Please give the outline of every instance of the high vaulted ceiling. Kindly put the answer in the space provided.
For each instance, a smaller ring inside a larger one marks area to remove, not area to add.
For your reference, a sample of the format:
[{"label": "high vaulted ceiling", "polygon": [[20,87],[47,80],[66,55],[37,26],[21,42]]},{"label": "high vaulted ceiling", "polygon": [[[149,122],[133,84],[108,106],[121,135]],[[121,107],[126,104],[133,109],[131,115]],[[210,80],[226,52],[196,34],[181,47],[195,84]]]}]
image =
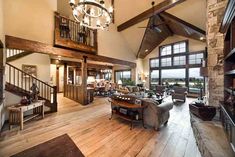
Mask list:
[{"label": "high vaulted ceiling", "polygon": [[[172,25],[171,30],[173,32],[167,32],[166,26],[159,26],[165,31],[161,34],[165,34],[158,38],[159,34],[156,32],[147,32],[147,30],[142,28],[137,27],[146,27],[151,21],[149,23],[149,18],[132,26],[120,32],[123,38],[132,51],[134,55],[138,57],[143,58],[149,53],[150,53],[152,49],[158,45],[168,37],[171,33],[183,36],[188,36],[186,34],[182,35],[183,30],[179,34],[178,28],[183,25],[177,24],[173,21],[166,17],[162,16],[163,20],[165,20],[170,25]],[[186,22],[199,28],[200,29],[205,31],[206,27],[206,0],[186,0],[184,1],[165,11],[165,12],[170,14]],[[151,8],[151,2],[154,0],[114,0],[115,18],[115,23],[114,23],[116,27],[145,11]],[[58,10],[64,15],[69,16],[72,18],[71,14],[71,10],[68,4],[68,0],[57,0],[60,2],[58,6]],[[147,48],[142,46],[141,42],[145,40],[148,42],[153,43],[152,47],[148,47],[149,51],[147,53],[143,53]],[[155,0],[155,6],[162,2],[167,0]],[[153,38],[144,37],[145,31],[150,37],[153,33]],[[194,34],[194,31],[187,28],[185,31]],[[200,37],[196,35],[197,39]],[[173,29],[173,24],[175,26]],[[137,52],[142,52],[141,54]],[[111,0],[106,0],[109,1]]]},{"label": "high vaulted ceiling", "polygon": [[[140,27],[146,26],[152,22],[147,19],[126,29],[121,32],[125,39],[128,44],[137,57],[144,58],[154,48],[167,38],[171,34],[165,26],[159,26],[164,30],[160,38],[159,32],[152,32],[149,30],[137,28]],[[169,13],[178,18],[188,23],[197,27],[201,30],[205,31],[206,25],[206,0],[187,0],[165,11]],[[151,8],[151,4],[152,0],[115,0],[115,24],[118,26],[141,13]],[[186,34],[194,34],[194,30],[185,27],[185,29],[180,31],[179,29],[183,29],[182,25],[178,24],[166,17],[162,16],[166,20],[168,25],[172,25],[172,33],[183,36],[192,37]],[[147,44],[154,43],[152,47],[148,47],[150,51],[146,53],[143,53],[147,48],[141,46],[141,42],[146,40]],[[165,0],[155,0],[156,5],[164,1]],[[196,34],[194,38],[200,40],[200,34]],[[149,35],[146,36],[152,36],[151,38],[144,36],[145,32]],[[138,53],[140,51],[142,52],[139,56]]]}]

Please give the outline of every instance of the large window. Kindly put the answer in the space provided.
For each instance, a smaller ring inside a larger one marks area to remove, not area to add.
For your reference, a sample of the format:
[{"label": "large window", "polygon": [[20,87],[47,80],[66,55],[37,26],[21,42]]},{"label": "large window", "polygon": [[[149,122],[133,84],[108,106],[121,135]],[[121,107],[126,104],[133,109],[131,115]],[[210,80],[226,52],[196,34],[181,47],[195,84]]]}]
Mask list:
[{"label": "large window", "polygon": [[176,54],[181,53],[185,53],[186,51],[186,42],[185,41],[183,42],[173,44],[173,53]]},{"label": "large window", "polygon": [[166,57],[168,58],[162,58],[161,61],[161,65],[162,67],[171,66],[172,64],[172,58],[170,57]]},{"label": "large window", "polygon": [[151,84],[150,85],[151,87],[149,88],[154,89],[152,87],[156,86],[157,84],[158,86],[159,80],[159,70],[152,70],[150,74],[150,80]]},{"label": "large window", "polygon": [[159,59],[152,59],[151,58],[150,63],[151,68],[154,68],[159,67]]},{"label": "large window", "polygon": [[200,89],[203,88],[204,88],[204,78],[200,76],[200,68],[190,68],[189,71],[189,92],[192,93],[200,93]]},{"label": "large window", "polygon": [[115,74],[115,80],[117,84],[120,79],[124,85],[126,83],[124,82],[131,81],[131,71],[129,70],[123,70],[121,71],[116,71]]},{"label": "large window", "polygon": [[161,71],[162,77],[162,84],[169,86],[185,86],[186,80],[185,69],[165,69],[167,70],[163,70]]},{"label": "large window", "polygon": [[193,54],[189,55],[189,64],[201,64],[201,60],[203,59],[203,53],[199,53],[197,54]]},{"label": "large window", "polygon": [[204,87],[204,78],[200,76],[200,72],[201,62],[204,56],[204,52],[188,52],[188,42],[186,41],[182,41],[180,42],[174,43],[160,47],[159,49],[160,53],[158,58],[150,59],[150,85],[151,89],[155,89],[153,88],[158,84],[162,84],[166,85],[170,87],[175,86],[187,86],[190,93],[199,93],[200,89]]},{"label": "large window", "polygon": [[161,56],[171,55],[172,53],[172,46],[170,45],[168,46],[163,46],[161,49],[161,54],[160,52]]},{"label": "large window", "polygon": [[175,56],[174,59],[173,64],[175,65],[173,66],[184,65],[186,64],[186,56]]}]

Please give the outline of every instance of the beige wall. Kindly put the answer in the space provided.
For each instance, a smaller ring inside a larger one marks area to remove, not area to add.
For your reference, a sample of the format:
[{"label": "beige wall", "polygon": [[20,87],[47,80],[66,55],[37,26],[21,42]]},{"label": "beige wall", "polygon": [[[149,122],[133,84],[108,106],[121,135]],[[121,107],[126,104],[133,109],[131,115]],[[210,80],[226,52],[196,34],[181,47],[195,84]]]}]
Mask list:
[{"label": "beige wall", "polygon": [[109,28],[109,30],[107,31],[98,30],[98,53],[99,55],[108,56],[110,57],[134,62],[136,60],[136,56],[135,55],[125,41],[121,33],[117,32],[117,28],[116,25],[112,24]]},{"label": "beige wall", "polygon": [[51,44],[53,43],[54,23],[54,13],[57,9],[57,0],[5,0],[4,3],[4,23],[5,33],[8,35],[19,37]]},{"label": "beige wall", "polygon": [[24,64],[29,65],[36,65],[37,67],[37,78],[47,83],[50,83],[50,59],[49,55],[37,53],[34,53],[27,56],[21,58],[14,61],[10,62],[10,64],[20,69],[22,69],[22,65]]},{"label": "beige wall", "polygon": [[[171,37],[169,37],[165,40],[162,42],[160,46],[163,45],[164,45],[180,41],[187,40],[188,40],[189,44],[189,52],[193,52],[198,51],[205,50],[206,45],[207,44],[199,41],[198,41],[186,38],[181,36],[175,35]],[[143,61],[143,67],[144,71],[143,69],[145,75],[148,76],[146,82],[146,86],[149,87],[149,59],[151,58],[158,57],[159,53],[159,46],[157,47],[148,55],[147,55]]]},{"label": "beige wall", "polygon": [[[59,90],[58,88],[59,92],[63,92],[64,86],[64,66],[60,66],[59,69]],[[51,64],[50,67],[50,76],[52,81],[51,82],[53,85],[54,86],[58,85],[56,83],[56,78],[57,80],[56,75],[56,66],[55,64]]]},{"label": "beige wall", "polygon": [[4,27],[3,14],[3,0],[0,0],[0,39],[3,43],[4,41]]}]

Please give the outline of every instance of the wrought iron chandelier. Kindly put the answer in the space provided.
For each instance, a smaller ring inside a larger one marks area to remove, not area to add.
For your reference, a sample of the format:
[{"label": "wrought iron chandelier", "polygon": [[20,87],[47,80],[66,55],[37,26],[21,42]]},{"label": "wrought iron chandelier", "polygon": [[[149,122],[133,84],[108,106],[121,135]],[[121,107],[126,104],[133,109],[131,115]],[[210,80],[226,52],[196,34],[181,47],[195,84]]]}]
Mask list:
[{"label": "wrought iron chandelier", "polygon": [[110,5],[108,9],[106,8],[104,0],[79,0],[78,4],[77,2],[76,4],[75,0],[70,0],[69,3],[72,9],[74,18],[80,23],[80,25],[93,29],[103,29],[108,28],[110,24],[112,21],[113,12],[113,8],[111,4]]}]

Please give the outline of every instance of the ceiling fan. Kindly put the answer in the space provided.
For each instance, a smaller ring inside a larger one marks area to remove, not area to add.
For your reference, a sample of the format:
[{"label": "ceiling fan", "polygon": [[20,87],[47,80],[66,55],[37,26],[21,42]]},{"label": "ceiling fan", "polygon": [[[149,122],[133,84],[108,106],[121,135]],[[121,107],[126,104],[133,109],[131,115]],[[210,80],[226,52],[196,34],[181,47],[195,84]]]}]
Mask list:
[{"label": "ceiling fan", "polygon": [[163,31],[158,27],[165,24],[165,22],[159,23],[160,24],[155,24],[155,20],[154,9],[155,2],[153,0],[151,4],[152,6],[153,13],[152,17],[152,21],[150,25],[146,27],[137,27],[140,28],[145,28],[159,32],[159,33]]}]

